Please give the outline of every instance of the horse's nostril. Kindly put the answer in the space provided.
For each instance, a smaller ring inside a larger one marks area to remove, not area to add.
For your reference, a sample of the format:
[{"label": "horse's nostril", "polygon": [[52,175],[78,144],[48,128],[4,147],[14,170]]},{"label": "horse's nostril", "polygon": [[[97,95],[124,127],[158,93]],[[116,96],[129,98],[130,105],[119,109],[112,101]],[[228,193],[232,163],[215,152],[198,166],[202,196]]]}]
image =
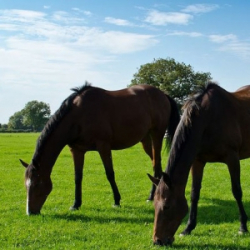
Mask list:
[{"label": "horse's nostril", "polygon": [[161,240],[159,239],[157,239],[154,243],[154,245],[158,245],[162,246],[163,244]]},{"label": "horse's nostril", "polygon": [[168,239],[165,244],[167,246],[168,245],[172,245],[173,241],[174,240]]},{"label": "horse's nostril", "polygon": [[27,212],[27,215],[31,216],[30,215],[32,216],[35,215],[40,215],[40,211],[36,212]]},{"label": "horse's nostril", "polygon": [[168,239],[165,240],[167,241],[163,241],[159,239],[158,238],[155,242],[154,240],[154,245],[163,246],[171,246],[173,242],[173,239],[172,241],[169,237]]}]

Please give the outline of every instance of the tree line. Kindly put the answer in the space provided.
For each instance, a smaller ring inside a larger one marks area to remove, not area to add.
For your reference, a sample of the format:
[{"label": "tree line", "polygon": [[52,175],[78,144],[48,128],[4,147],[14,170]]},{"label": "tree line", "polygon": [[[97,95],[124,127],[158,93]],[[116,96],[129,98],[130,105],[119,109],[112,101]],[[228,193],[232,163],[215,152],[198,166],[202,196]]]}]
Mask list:
[{"label": "tree line", "polygon": [[[186,64],[177,62],[172,58],[161,59],[154,59],[153,62],[142,65],[134,75],[129,86],[140,84],[148,84],[156,87],[168,93],[178,104],[181,107],[189,95],[196,92],[211,79],[211,74],[208,72],[195,72],[191,66]],[[23,109],[13,114],[9,119],[8,124],[0,124],[0,131],[10,130],[37,131],[41,131],[51,116],[50,105],[43,102],[39,102],[34,100],[27,103]]]},{"label": "tree line", "polygon": [[7,130],[10,131],[21,131],[19,132],[25,131],[23,132],[32,131],[41,131],[49,119],[50,118],[51,112],[49,104],[48,104],[34,100],[27,103],[23,109],[19,111],[14,113],[9,119],[9,120],[8,124],[2,125],[0,125],[0,130],[3,131]]}]

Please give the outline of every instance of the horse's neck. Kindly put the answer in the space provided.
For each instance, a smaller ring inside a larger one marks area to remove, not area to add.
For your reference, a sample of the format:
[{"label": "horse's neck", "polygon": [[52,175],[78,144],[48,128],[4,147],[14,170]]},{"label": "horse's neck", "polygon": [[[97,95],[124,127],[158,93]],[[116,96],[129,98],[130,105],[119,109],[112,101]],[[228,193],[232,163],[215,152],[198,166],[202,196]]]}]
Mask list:
[{"label": "horse's neck", "polygon": [[182,190],[182,192],[185,192],[185,188],[187,183],[189,173],[191,166],[195,159],[197,155],[199,146],[201,141],[203,128],[198,123],[194,124],[190,128],[186,127],[182,127],[183,130],[176,134],[176,138],[175,138],[171,149],[167,167],[166,172],[169,174],[172,184]]},{"label": "horse's neck", "polygon": [[61,137],[54,136],[52,135],[44,144],[39,147],[37,147],[36,151],[33,157],[33,160],[37,162],[38,165],[45,170],[49,171],[47,172],[50,173],[51,173],[53,167],[59,155],[62,150],[66,145],[66,143],[64,140],[63,136]]}]

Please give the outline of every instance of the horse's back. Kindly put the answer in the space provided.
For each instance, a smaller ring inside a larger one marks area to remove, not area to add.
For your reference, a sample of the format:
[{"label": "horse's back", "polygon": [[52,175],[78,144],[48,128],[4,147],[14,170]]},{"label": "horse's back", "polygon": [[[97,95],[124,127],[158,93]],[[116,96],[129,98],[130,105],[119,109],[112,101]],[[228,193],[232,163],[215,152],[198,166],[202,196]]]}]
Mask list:
[{"label": "horse's back", "polygon": [[[156,114],[164,116],[166,113],[170,113],[170,109],[171,109],[169,101],[166,95],[160,90],[152,86],[148,85],[136,85],[131,87],[115,91],[111,91],[98,88],[93,88],[88,90],[75,101],[77,106],[80,108],[84,108],[88,114],[93,112],[96,116],[96,119],[101,118],[103,114],[107,115],[106,118],[107,120],[119,117],[125,119],[130,116],[128,114],[136,116],[140,115],[145,116],[150,116],[152,119]],[[81,114],[84,116],[84,113]]]},{"label": "horse's back", "polygon": [[112,149],[122,149],[133,145],[140,141],[148,134],[150,130],[159,130],[163,137],[168,124],[168,120],[170,115],[170,104],[168,98],[163,92],[156,88],[148,85],[140,85],[116,91],[110,91],[98,88],[90,88],[74,100],[75,106],[74,110],[76,119],[74,121],[77,125],[85,142],[93,143],[97,140],[110,141]]},{"label": "horse's back", "polygon": [[246,85],[246,86],[241,87],[234,92],[236,93],[240,93],[238,94],[244,93],[250,96],[250,85]]},{"label": "horse's back", "polygon": [[244,101],[249,103],[250,106],[250,85],[245,85],[247,86],[244,86],[240,88],[236,91],[233,93],[232,93],[236,98],[240,100],[244,100]]},{"label": "horse's back", "polygon": [[[132,91],[139,97],[140,95],[144,97],[149,106],[148,106],[151,111],[152,115],[156,115],[156,114],[165,116],[164,115],[171,112],[171,106],[168,98],[167,95],[157,88],[149,85],[145,85],[143,84],[141,85],[135,85],[125,90],[130,91],[128,92]],[[138,98],[138,101],[140,101],[140,98]]]}]

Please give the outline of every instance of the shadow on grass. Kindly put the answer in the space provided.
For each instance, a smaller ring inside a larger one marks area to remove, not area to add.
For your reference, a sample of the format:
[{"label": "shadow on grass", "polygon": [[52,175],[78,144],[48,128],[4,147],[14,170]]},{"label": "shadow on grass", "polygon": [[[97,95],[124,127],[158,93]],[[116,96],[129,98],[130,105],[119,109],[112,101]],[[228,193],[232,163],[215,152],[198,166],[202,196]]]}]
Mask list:
[{"label": "shadow on grass", "polygon": [[[143,211],[135,211],[134,207],[125,206],[127,207],[125,209],[121,208],[109,208],[111,209],[103,208],[99,208],[91,209],[84,214],[84,210],[82,209],[74,211],[70,211],[58,214],[54,214],[46,215],[52,218],[57,219],[73,221],[91,222],[104,223],[113,223],[111,222],[120,223],[133,223],[144,224],[153,223],[154,211],[152,207],[144,208],[143,207]],[[92,215],[90,216],[90,210]]]},{"label": "shadow on grass", "polygon": [[[230,223],[234,222],[239,219],[239,212],[238,207],[236,201],[232,200],[210,199],[203,199],[203,201],[207,201],[213,204],[207,205],[205,205],[201,203],[198,207],[198,212],[197,221],[200,223],[213,224]],[[247,202],[243,202],[244,208],[249,217],[250,215],[250,201],[245,201]]]},{"label": "shadow on grass", "polygon": [[216,244],[207,243],[203,242],[205,243],[198,243],[194,246],[188,246],[184,244],[173,245],[172,247],[165,247],[161,249],[167,249],[172,250],[179,249],[184,250],[182,249],[189,250],[200,250],[202,249],[207,250],[211,249],[216,250],[214,249],[223,250],[249,250],[249,247],[236,246],[235,244],[231,244],[224,246],[226,245]]},{"label": "shadow on grass", "polygon": [[[123,208],[95,208],[89,207],[87,208],[83,206],[82,210],[74,211],[68,211],[63,213],[46,215],[53,219],[72,221],[87,223],[98,223],[103,224],[118,223],[130,223],[137,224],[143,226],[150,223],[153,224],[153,210],[152,206],[143,207],[142,211],[139,207],[138,212],[136,207],[131,206],[127,206]],[[207,203],[213,203],[208,205],[203,203],[198,210],[199,215],[198,218],[199,227],[202,227],[202,224],[211,224],[218,225],[224,223],[230,223],[235,222],[238,218],[238,210],[236,202],[232,200],[226,200],[214,199],[212,200],[208,199],[207,198]],[[170,250],[179,249],[195,249],[193,250],[202,249],[238,250],[248,250],[250,247],[238,246],[235,244],[222,244],[219,242],[215,243],[205,242],[200,241],[192,245],[181,243],[175,244],[171,247],[164,247],[160,249],[172,249]],[[250,216],[250,202],[245,202],[246,211]],[[85,209],[89,209],[85,215],[84,212]],[[199,238],[199,234],[196,234],[196,238]],[[203,201],[206,201],[204,198]]]},{"label": "shadow on grass", "polygon": [[[100,223],[104,223],[114,221],[118,222],[135,223],[153,223],[154,213],[154,208],[150,203],[148,207],[138,208],[131,206],[127,206],[120,208],[102,208],[82,207],[82,209],[75,211],[69,211],[59,214],[55,212],[55,214],[45,215],[53,218],[66,220],[79,221],[89,222],[90,221],[95,221]],[[239,220],[239,214],[238,207],[236,201],[232,200],[210,199],[202,199],[201,205],[198,205],[198,211],[197,222],[200,224],[211,224],[218,225],[224,223],[232,223]],[[244,206],[246,210],[246,212],[250,217],[250,202],[246,201],[248,202],[244,202]],[[189,214],[185,218],[184,222],[186,222],[188,218]],[[208,205],[204,204],[204,201],[208,203],[213,203]],[[90,210],[92,215],[90,217]],[[86,211],[86,214],[83,212]]]}]

